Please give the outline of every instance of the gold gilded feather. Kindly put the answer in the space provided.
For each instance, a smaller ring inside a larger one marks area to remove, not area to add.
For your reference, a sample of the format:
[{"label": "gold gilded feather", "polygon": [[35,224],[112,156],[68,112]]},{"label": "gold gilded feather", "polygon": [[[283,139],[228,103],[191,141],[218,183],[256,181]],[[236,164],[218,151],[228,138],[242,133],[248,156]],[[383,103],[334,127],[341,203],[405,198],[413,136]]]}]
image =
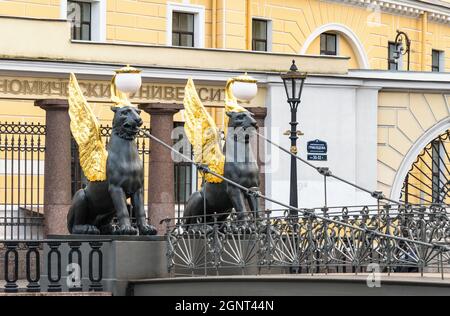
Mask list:
[{"label": "gold gilded feather", "polygon": [[227,82],[225,90],[225,111],[228,112],[243,112],[247,111],[245,108],[239,105],[236,98],[233,94],[232,89],[232,85],[234,84],[235,80],[236,79],[229,79]]},{"label": "gold gilded feather", "polygon": [[[185,110],[185,131],[188,138],[193,147],[194,155],[194,161],[208,166],[208,168],[218,174],[223,175],[225,159],[221,146],[219,130],[213,119],[209,114],[203,105],[197,93],[193,80],[189,79],[185,88],[184,106]],[[210,174],[205,174],[205,180],[210,183],[220,183],[224,180]]]},{"label": "gold gilded feather", "polygon": [[81,90],[74,74],[70,74],[69,91],[69,115],[71,120],[70,125],[72,134],[78,145],[80,164],[85,175],[89,181],[102,181],[106,180],[106,170],[107,152],[101,138],[99,123],[92,110],[85,98]]}]

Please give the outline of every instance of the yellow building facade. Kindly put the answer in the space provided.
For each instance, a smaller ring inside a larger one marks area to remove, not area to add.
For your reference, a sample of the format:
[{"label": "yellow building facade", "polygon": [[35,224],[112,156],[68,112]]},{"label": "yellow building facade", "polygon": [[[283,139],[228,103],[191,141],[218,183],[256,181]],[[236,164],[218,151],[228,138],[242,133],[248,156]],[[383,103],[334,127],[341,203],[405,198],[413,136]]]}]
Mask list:
[{"label": "yellow building facade", "polygon": [[[252,19],[263,19],[269,22],[270,51],[280,53],[320,54],[320,34],[324,32],[339,34],[339,55],[351,57],[350,68],[387,69],[388,44],[395,40],[397,30],[406,32],[411,39],[411,71],[430,71],[432,66],[432,50],[443,52],[445,63],[444,70],[450,71],[450,2],[441,0],[431,1],[393,1],[359,0],[342,1],[296,0],[271,1],[259,0],[199,0],[185,1],[141,0],[92,0],[93,13],[97,14],[102,24],[99,39],[111,42],[127,42],[158,45],[167,45],[170,40],[167,33],[171,26],[170,12],[175,11],[191,11],[200,16],[199,28],[202,38],[199,42],[199,47],[238,50],[252,50]],[[31,17],[46,19],[63,19],[67,17],[67,0],[0,0],[0,15]]]}]

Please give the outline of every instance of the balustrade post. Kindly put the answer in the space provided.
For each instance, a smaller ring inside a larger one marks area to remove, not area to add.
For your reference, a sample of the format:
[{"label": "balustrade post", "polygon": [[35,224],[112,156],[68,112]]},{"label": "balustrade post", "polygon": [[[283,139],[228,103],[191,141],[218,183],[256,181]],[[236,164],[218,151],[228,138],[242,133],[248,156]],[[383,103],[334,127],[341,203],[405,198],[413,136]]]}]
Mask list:
[{"label": "balustrade post", "polygon": [[[61,257],[61,253],[59,249],[61,242],[49,242],[48,245],[50,249],[48,253],[47,260],[47,272],[49,284],[48,287],[48,292],[61,292],[62,290],[61,280],[62,276],[61,265],[62,267]],[[54,279],[53,275],[53,271],[54,265],[52,260],[53,258],[53,254],[56,254],[56,275]]]},{"label": "balustrade post", "polygon": [[[103,277],[103,254],[101,250],[102,244],[101,242],[90,242],[91,250],[89,254],[89,281],[90,279],[89,291],[101,292],[103,289],[102,281]],[[97,277],[94,276],[94,255],[97,254],[98,260],[98,266]]]},{"label": "balustrade post", "polygon": [[71,272],[76,273],[78,274],[74,276],[75,278],[73,286],[69,288],[69,292],[77,292],[82,291],[81,281],[82,279],[82,254],[80,250],[81,244],[82,243],[77,241],[75,242],[69,242],[68,244],[70,248],[70,250],[68,256],[68,261],[69,265],[71,265],[75,264],[74,259],[74,254],[78,255],[77,256],[77,260],[76,267],[71,266],[76,270]]},{"label": "balustrade post", "polygon": [[[6,284],[4,287],[6,293],[18,293],[18,283],[17,285],[19,270],[19,261],[17,248],[18,246],[18,242],[6,242],[6,251],[4,257],[4,277]],[[11,253],[13,256],[13,274],[10,278],[10,267],[9,263],[10,255]]]},{"label": "balustrade post", "polygon": [[[26,291],[29,292],[41,292],[40,281],[40,255],[39,248],[40,244],[36,241],[37,242],[27,242],[26,245],[28,249],[26,255],[26,276],[28,283]],[[32,254],[34,254],[34,272],[35,276],[36,277],[32,278]]]}]

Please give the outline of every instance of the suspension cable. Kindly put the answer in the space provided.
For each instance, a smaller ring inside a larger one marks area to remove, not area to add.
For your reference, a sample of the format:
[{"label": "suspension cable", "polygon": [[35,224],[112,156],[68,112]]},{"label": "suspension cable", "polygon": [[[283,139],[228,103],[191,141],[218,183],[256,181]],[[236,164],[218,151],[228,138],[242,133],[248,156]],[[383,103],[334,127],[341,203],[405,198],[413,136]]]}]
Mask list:
[{"label": "suspension cable", "polygon": [[245,187],[215,172],[211,170],[205,165],[198,163],[170,146],[144,129],[139,128],[140,131],[146,136],[152,139],[164,147],[175,153],[182,158],[196,166],[201,172],[208,173],[242,190],[247,194],[255,196],[279,205],[288,209],[302,213],[305,216],[315,217],[324,221],[359,231],[374,235],[379,237],[390,238],[398,241],[409,242],[428,247],[434,247],[443,248],[445,251],[449,249],[444,245],[424,242],[396,236],[390,235],[377,231],[359,227],[333,219],[318,215],[307,210],[297,208],[276,200],[268,197],[259,192]]},{"label": "suspension cable", "polygon": [[400,206],[405,206],[410,205],[419,206],[421,205],[409,203],[405,203],[398,201],[393,200],[384,196],[382,192],[378,191],[373,191],[353,183],[345,179],[333,174],[329,168],[319,167],[316,166],[304,159],[286,149],[278,144],[267,138],[263,135],[257,132],[254,133],[275,147],[295,158],[304,164],[316,170],[320,174],[326,177],[330,177],[371,195],[375,199],[379,200],[383,200]]}]

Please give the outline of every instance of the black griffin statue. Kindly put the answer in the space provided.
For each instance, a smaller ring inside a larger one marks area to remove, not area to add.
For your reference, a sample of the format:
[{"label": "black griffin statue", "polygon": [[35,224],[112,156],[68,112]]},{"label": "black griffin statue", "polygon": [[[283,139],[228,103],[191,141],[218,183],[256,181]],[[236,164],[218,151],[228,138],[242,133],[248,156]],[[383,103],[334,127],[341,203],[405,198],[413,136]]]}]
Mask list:
[{"label": "black griffin statue", "polygon": [[[244,187],[256,192],[260,186],[259,175],[259,170],[256,159],[253,153],[251,144],[254,144],[255,133],[257,126],[257,122],[247,110],[242,112],[226,112],[229,118],[228,131],[225,142],[224,151],[225,156],[224,177],[237,183]],[[259,217],[258,210],[258,199],[255,194],[249,194],[237,187],[224,181],[220,183],[210,183],[206,182],[200,191],[193,193],[189,199],[184,214],[186,224],[195,224],[203,219],[205,205],[207,215],[218,214],[223,214],[217,218],[218,222],[225,220],[234,209],[236,212],[240,226],[248,226],[245,220],[246,214],[251,212],[255,217]],[[206,222],[213,222],[213,217],[207,216]],[[246,201],[247,201],[250,211],[247,210]]]},{"label": "black griffin statue", "polygon": [[[137,147],[135,139],[143,122],[140,116],[140,110],[132,106],[112,107],[114,114],[112,134],[106,150],[100,136],[98,121],[84,97],[73,73],[69,85],[69,112],[71,119],[71,127],[72,133],[79,146],[80,154],[80,163],[89,181],[87,187],[78,191],[74,196],[67,218],[67,226],[70,233],[75,234],[87,234],[96,235],[100,234],[133,235],[155,235],[157,232],[155,228],[147,223],[143,200],[144,176],[144,168]],[[133,227],[130,218],[131,211],[135,215],[138,229]],[[113,226],[112,221],[116,217],[119,225],[117,229]],[[129,198],[131,205],[126,204]]]},{"label": "black griffin statue", "polygon": [[[157,233],[155,228],[147,223],[144,209],[143,198],[144,175],[143,164],[140,158],[136,144],[135,139],[143,122],[140,116],[140,110],[129,106],[119,108],[115,107],[111,108],[115,113],[113,123],[112,135],[108,144],[107,175],[106,181],[96,182],[89,182],[86,188],[78,191],[75,195],[68,216],[68,229],[73,234],[103,234],[136,235],[138,231],[131,226],[130,215],[130,208],[135,214],[139,231],[143,235],[153,235]],[[117,230],[113,230],[112,221],[117,216],[119,226]],[[127,205],[126,199],[131,199],[131,206]]]}]

